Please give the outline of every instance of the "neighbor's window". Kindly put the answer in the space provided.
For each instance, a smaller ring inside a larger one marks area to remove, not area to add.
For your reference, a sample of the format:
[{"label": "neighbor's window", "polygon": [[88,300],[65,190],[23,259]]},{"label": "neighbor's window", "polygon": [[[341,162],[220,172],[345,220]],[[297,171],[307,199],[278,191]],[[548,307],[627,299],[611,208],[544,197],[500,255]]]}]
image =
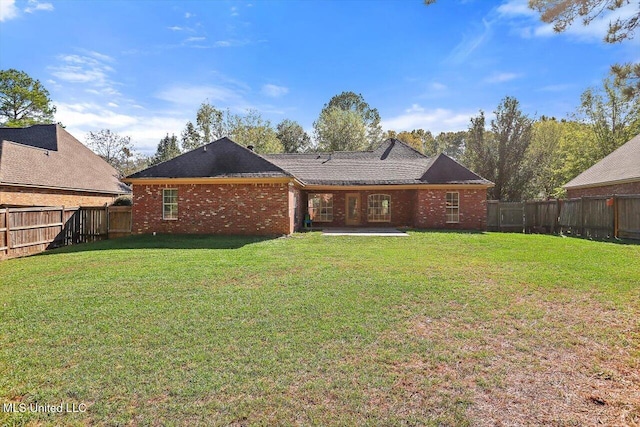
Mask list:
[{"label": "neighbor's window", "polygon": [[459,192],[446,192],[446,223],[459,223]]},{"label": "neighbor's window", "polygon": [[163,220],[178,220],[178,189],[163,189]]},{"label": "neighbor's window", "polygon": [[308,210],[311,220],[315,222],[331,222],[333,219],[333,194],[309,194],[308,199]]},{"label": "neighbor's window", "polygon": [[383,194],[374,194],[368,196],[368,222],[390,222],[390,196]]}]

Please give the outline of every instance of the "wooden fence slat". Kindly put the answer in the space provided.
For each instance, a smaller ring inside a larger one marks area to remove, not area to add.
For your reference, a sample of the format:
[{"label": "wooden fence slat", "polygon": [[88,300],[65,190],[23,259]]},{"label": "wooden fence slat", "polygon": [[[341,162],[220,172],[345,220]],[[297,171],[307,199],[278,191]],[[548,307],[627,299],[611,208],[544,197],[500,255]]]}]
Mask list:
[{"label": "wooden fence slat", "polygon": [[[621,238],[640,239],[640,195],[616,195],[614,196],[601,196],[583,197],[574,199],[541,201],[528,201],[523,203],[524,232],[559,233],[594,238]],[[487,229],[495,231],[516,231],[521,227],[517,222],[518,214],[517,207],[520,203],[511,203],[496,201],[487,201]]]},{"label": "wooden fence slat", "polygon": [[[108,238],[109,232],[109,209],[106,205],[98,207],[52,207],[10,208],[0,209],[0,258],[25,255],[41,251],[49,247],[69,245],[100,240]],[[131,232],[131,207],[119,210],[119,215],[125,217],[121,226],[114,228],[114,232],[125,235]]]}]

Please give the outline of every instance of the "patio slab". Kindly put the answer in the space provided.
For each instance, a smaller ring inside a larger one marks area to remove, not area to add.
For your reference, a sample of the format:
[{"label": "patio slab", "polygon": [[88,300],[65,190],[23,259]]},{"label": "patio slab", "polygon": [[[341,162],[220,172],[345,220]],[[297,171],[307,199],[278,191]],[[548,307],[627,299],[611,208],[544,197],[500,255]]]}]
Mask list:
[{"label": "patio slab", "polygon": [[371,236],[394,237],[408,237],[408,234],[395,228],[327,228],[322,230],[322,234],[328,236]]}]

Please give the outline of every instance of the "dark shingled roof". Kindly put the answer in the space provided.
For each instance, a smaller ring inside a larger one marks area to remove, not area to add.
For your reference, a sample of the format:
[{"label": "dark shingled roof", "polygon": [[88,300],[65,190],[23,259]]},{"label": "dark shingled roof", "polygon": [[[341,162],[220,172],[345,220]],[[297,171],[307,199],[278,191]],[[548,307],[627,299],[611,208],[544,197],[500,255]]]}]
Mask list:
[{"label": "dark shingled roof", "polygon": [[274,164],[250,150],[225,137],[216,141],[134,174],[127,178],[184,178],[207,177],[285,177],[290,175]]},{"label": "dark shingled roof", "polygon": [[288,176],[295,177],[306,185],[387,185],[410,184],[476,184],[491,185],[492,183],[475,174],[444,154],[431,158],[427,157],[399,140],[389,139],[374,151],[289,154],[273,154],[261,156],[239,145],[227,138],[222,139],[130,176],[129,178],[160,178],[231,177],[279,177]]},{"label": "dark shingled roof", "polygon": [[638,135],[605,157],[597,163],[583,172],[568,183],[563,186],[567,189],[587,187],[611,184],[618,182],[627,182],[640,181],[640,135]]},{"label": "dark shingled roof", "polygon": [[25,128],[0,128],[0,184],[33,186],[56,189],[65,189],[114,194],[123,194],[130,193],[130,189],[118,179],[118,171],[89,149],[60,126],[53,125],[36,125]]},{"label": "dark shingled roof", "polygon": [[431,158],[425,156],[397,139],[388,139],[374,151],[301,154],[284,154],[266,155],[265,157],[307,184],[322,185],[372,185],[423,184],[480,184],[491,185],[492,183],[477,175],[444,154]]}]

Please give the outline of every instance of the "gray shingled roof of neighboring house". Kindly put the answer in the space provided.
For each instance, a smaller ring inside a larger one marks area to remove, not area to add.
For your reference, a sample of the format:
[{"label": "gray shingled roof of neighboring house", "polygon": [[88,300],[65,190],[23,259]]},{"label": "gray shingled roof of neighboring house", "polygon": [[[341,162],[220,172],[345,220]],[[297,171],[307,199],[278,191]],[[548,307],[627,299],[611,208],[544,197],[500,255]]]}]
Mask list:
[{"label": "gray shingled roof of neighboring house", "polygon": [[395,139],[389,139],[374,151],[301,154],[285,154],[265,155],[264,157],[286,170],[306,184],[319,185],[389,185],[412,184],[478,184],[491,185],[492,183],[477,175],[444,154],[431,158],[427,157],[400,141]]},{"label": "gray shingled roof of neighboring house", "polygon": [[117,170],[85,146],[60,126],[53,125],[36,125],[26,128],[0,128],[0,184],[84,191],[113,194],[125,194],[130,192],[130,188],[119,180]]},{"label": "gray shingled roof of neighboring house", "polygon": [[398,140],[389,139],[374,151],[259,155],[225,137],[219,140],[132,175],[127,178],[185,178],[208,177],[294,177],[305,184],[326,185],[387,185],[410,184],[475,184],[492,185],[492,183],[475,174],[452,159],[442,154],[431,159]]},{"label": "gray shingled roof of neighboring house", "polygon": [[567,183],[563,187],[567,189],[605,185],[621,182],[629,182],[640,181],[640,135],[638,135],[614,151]]},{"label": "gray shingled roof of neighboring house", "polygon": [[127,178],[180,178],[213,177],[286,177],[290,175],[279,167],[252,151],[224,137],[216,141],[134,174]]}]

